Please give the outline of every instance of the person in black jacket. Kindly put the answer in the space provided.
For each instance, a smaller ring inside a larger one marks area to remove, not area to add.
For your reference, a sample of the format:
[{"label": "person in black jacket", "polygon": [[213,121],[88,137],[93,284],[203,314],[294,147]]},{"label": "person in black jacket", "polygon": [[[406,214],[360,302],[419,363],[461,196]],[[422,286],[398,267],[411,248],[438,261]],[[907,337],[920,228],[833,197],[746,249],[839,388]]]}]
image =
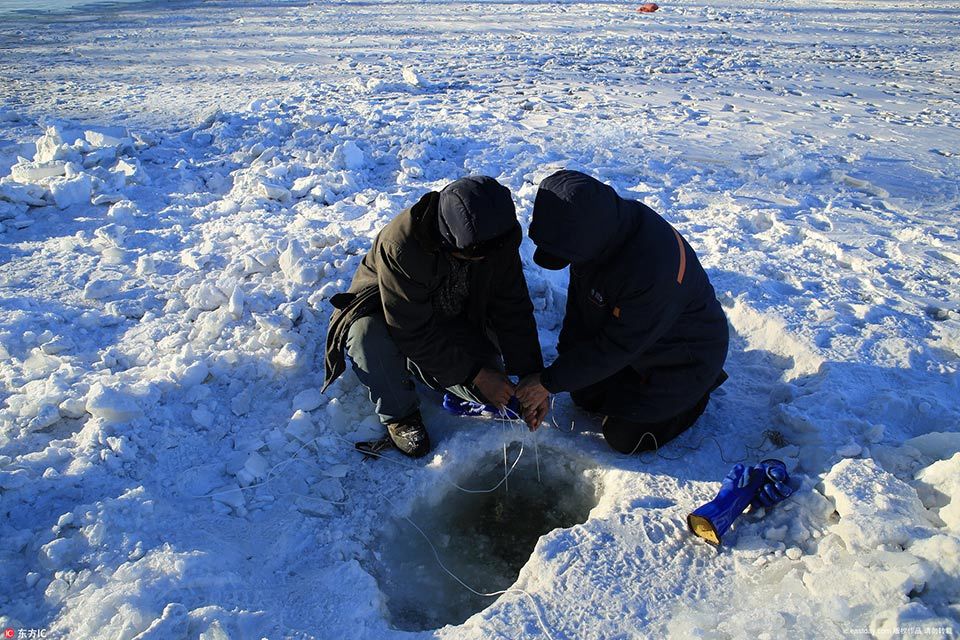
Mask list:
[{"label": "person in black jacket", "polygon": [[[331,299],[336,308],[328,328],[324,392],[345,369],[344,350],[349,355],[358,378],[369,389],[372,402],[393,443],[404,453],[417,458],[429,452],[429,438],[421,416],[411,372],[435,390],[447,390],[466,401],[505,407],[515,393],[508,375],[526,376],[540,371],[543,366],[533,309],[523,274],[518,250],[522,236],[509,190],[490,177],[471,176],[454,181],[439,192],[429,192],[380,231],[357,270],[348,291]],[[544,399],[537,404],[523,407],[529,426],[537,426],[548,408]]]},{"label": "person in black jacket", "polygon": [[729,342],[728,323],[708,278],[691,247],[671,225],[643,203],[619,197],[612,188],[583,173],[563,169],[542,181],[535,200],[529,234],[537,246],[533,261],[548,270],[571,266],[566,311],[558,343],[556,360],[540,374],[521,382],[516,395],[524,403],[542,402],[550,393],[569,392],[577,405],[603,415],[602,427],[605,440],[616,450],[627,453],[658,448],[692,425],[705,409],[711,392],[727,379],[723,367]]}]

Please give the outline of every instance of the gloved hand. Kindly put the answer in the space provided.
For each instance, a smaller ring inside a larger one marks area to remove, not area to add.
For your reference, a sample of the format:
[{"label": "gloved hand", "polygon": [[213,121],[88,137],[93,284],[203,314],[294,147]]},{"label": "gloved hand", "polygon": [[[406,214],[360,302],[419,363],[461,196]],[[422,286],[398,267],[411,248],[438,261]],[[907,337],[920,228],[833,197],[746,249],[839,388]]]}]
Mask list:
[{"label": "gloved hand", "polygon": [[503,409],[496,406],[465,400],[446,391],[442,401],[442,408],[454,415],[461,416],[487,418],[502,418],[510,420],[520,420],[522,411],[520,403],[514,396]]},{"label": "gloved hand", "polygon": [[788,475],[785,468],[779,464],[770,466],[766,460],[753,468],[766,474],[767,480],[756,493],[751,503],[752,509],[769,508],[792,495],[793,490],[788,484]]}]

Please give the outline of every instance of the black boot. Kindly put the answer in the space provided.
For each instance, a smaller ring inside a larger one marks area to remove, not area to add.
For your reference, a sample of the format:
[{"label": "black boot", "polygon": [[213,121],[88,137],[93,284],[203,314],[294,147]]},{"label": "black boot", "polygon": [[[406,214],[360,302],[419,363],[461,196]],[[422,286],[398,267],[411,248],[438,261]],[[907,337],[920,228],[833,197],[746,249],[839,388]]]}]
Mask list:
[{"label": "black boot", "polygon": [[398,449],[407,456],[418,458],[427,454],[430,449],[429,437],[420,413],[417,411],[412,414],[395,422],[388,423],[385,425],[391,440]]}]

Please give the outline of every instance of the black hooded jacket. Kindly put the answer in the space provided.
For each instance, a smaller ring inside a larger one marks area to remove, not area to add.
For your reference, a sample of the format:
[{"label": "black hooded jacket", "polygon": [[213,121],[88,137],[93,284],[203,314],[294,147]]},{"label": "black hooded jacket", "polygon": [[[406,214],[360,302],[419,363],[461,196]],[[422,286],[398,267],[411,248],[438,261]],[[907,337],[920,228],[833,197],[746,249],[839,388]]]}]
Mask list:
[{"label": "black hooded jacket", "polygon": [[[500,348],[508,374],[523,375],[543,369],[539,339],[518,251],[522,236],[509,190],[490,177],[472,176],[455,181],[440,192],[428,192],[412,207],[402,212],[380,231],[356,272],[348,292],[333,297],[336,310],[330,320],[327,337],[325,389],[346,369],[343,352],[350,324],[357,318],[382,313],[392,337],[403,354],[444,387],[471,382],[483,364],[472,353],[471,345],[463,343],[464,336],[474,336],[478,344],[492,334]],[[453,319],[439,319],[433,301],[451,271],[444,253],[455,251],[484,256],[484,260],[471,263],[466,312]]]},{"label": "black hooded jacket", "polygon": [[541,382],[550,392],[575,391],[599,383],[627,367],[632,367],[646,384],[607,403],[604,412],[645,421],[664,420],[694,405],[713,385],[725,362],[729,337],[727,321],[713,289],[692,248],[670,224],[643,203],[620,198],[612,188],[585,174],[566,170],[555,173],[542,182],[537,195],[529,235],[539,248],[572,263],[566,312],[558,344],[558,358],[542,373]]}]

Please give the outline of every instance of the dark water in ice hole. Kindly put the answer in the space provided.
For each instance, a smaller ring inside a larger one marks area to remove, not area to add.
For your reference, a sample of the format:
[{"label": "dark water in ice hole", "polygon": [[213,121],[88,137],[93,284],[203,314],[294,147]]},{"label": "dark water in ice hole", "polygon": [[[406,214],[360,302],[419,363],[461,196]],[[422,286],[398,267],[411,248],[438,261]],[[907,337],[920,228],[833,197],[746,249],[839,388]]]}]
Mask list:
[{"label": "dark water in ice hole", "polygon": [[[599,489],[590,477],[584,464],[554,450],[540,449],[541,483],[537,481],[536,463],[531,451],[525,451],[505,486],[489,493],[467,494],[444,482],[437,487],[436,495],[420,498],[409,516],[433,542],[445,566],[471,587],[483,593],[504,590],[513,584],[541,536],[557,528],[564,528],[585,522],[599,498]],[[413,526],[399,515],[386,520],[385,527],[374,549],[380,557],[369,566],[385,597],[390,624],[397,629],[411,631],[436,629],[448,624],[456,625],[492,604],[497,598],[477,596],[452,579],[438,564],[429,545]],[[503,455],[484,457],[472,472],[454,479],[467,489],[485,489],[495,486],[504,476]],[[511,464],[516,457],[518,449],[514,448],[507,453]]]}]

